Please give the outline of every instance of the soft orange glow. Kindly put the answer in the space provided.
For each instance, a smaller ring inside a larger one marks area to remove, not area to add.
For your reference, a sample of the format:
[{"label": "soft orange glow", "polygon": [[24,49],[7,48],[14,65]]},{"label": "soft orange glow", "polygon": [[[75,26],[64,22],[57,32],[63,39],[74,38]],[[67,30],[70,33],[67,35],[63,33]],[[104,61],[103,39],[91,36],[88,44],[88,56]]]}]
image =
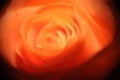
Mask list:
[{"label": "soft orange glow", "polygon": [[[94,0],[93,1],[87,0],[34,0],[28,0],[21,6],[14,8],[11,7],[14,3],[11,4],[10,7],[4,16],[3,16],[1,24],[2,27],[1,30],[2,48],[3,56],[10,64],[18,70],[25,72],[25,73],[34,74],[40,73],[41,74],[49,72],[66,71],[73,69],[84,64],[90,60],[111,43],[113,39],[115,31],[115,25],[111,10],[104,3],[103,5],[103,1],[97,0],[99,2],[95,2],[99,5],[93,5]],[[89,66],[91,68],[86,67],[85,68],[87,73],[89,73],[93,71],[89,70],[94,68],[93,64],[92,66],[93,67]],[[105,65],[103,60],[99,62],[101,63],[102,61],[104,65]],[[104,10],[104,15],[103,13]]]}]

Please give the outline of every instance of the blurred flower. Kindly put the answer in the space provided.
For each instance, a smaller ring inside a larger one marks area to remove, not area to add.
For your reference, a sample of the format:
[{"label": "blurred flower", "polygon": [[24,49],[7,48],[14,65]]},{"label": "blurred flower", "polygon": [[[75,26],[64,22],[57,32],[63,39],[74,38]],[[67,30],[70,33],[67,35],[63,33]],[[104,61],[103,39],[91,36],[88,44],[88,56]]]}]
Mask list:
[{"label": "blurred flower", "polygon": [[[29,73],[39,73],[44,74],[42,73],[61,71],[66,71],[77,67],[87,62],[95,56],[99,52],[109,45],[112,41],[114,37],[115,31],[115,21],[112,13],[109,7],[104,4],[103,1],[97,0],[96,2],[94,1],[84,0],[86,1],[80,0],[45,0],[47,1],[39,0],[27,0],[29,1],[24,1],[24,4],[22,3],[17,6],[17,2],[19,2],[20,1],[15,1],[16,3],[11,3],[11,4],[6,12],[6,14],[2,17],[1,26],[1,35],[2,47],[1,49],[3,53],[2,54],[4,57],[12,66],[21,71]],[[103,65],[104,64],[104,60],[102,64]]]}]

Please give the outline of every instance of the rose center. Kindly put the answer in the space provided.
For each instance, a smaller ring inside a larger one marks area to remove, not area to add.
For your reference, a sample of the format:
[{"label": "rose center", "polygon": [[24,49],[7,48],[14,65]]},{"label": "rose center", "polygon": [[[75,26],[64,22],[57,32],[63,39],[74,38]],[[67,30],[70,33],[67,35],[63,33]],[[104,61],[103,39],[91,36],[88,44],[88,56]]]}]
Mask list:
[{"label": "rose center", "polygon": [[66,30],[65,31],[63,27],[65,26],[61,26],[58,24],[56,24],[53,22],[43,28],[39,34],[38,36],[37,47],[40,48],[47,50],[53,50],[62,49],[66,46],[67,40],[66,35],[66,33],[67,35]]}]

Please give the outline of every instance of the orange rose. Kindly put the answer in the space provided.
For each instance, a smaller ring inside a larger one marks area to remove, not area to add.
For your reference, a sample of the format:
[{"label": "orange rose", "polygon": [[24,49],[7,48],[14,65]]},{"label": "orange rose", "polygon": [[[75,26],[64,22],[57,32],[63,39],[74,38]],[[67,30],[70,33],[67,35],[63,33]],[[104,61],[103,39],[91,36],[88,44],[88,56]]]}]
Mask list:
[{"label": "orange rose", "polygon": [[[108,8],[104,7],[101,9],[107,9],[106,14],[102,15],[100,11],[98,11],[94,12],[92,8],[95,7],[90,5],[93,3],[85,3],[84,1],[70,0],[61,1],[63,0],[54,1],[56,0],[40,1],[35,1],[29,0],[31,1],[26,2],[24,6],[14,10],[10,9],[3,17],[1,26],[5,26],[1,30],[3,34],[2,35],[2,52],[5,54],[2,54],[7,60],[11,65],[18,69],[26,72],[35,73],[42,73],[55,71],[68,70],[78,66],[88,61],[100,51],[108,45],[110,44],[113,38],[114,32],[114,26],[112,22],[114,22],[113,17],[109,18],[107,17],[111,16],[111,12]],[[103,18],[107,19],[109,21],[105,21]],[[79,5],[83,3],[85,5]],[[8,53],[10,54],[12,55],[8,55]],[[100,6],[96,7],[99,8]]]}]

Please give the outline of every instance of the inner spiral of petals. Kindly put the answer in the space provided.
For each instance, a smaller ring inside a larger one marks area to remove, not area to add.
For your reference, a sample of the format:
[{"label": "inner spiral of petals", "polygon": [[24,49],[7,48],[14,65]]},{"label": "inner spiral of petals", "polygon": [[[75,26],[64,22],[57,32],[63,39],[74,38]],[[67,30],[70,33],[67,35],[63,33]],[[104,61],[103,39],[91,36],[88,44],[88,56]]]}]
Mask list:
[{"label": "inner spiral of petals", "polygon": [[41,31],[38,36],[38,38],[36,42],[37,42],[36,45],[38,48],[48,50],[52,50],[63,49],[66,45],[67,41],[66,32],[63,28],[62,30],[62,26],[55,24],[57,23],[51,22],[45,26]]}]

